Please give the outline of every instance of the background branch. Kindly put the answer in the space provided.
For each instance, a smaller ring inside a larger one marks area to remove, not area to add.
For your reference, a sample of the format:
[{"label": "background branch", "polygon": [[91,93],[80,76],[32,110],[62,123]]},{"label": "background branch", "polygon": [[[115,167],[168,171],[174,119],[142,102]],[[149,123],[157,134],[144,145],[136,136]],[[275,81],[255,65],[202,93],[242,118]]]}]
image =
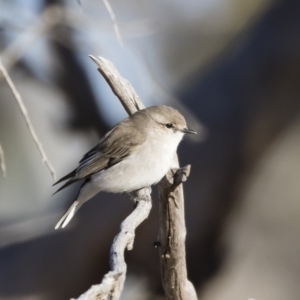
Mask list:
[{"label": "background branch", "polygon": [[6,172],[6,166],[5,161],[4,152],[0,143],[0,167],[4,178],[5,176],[6,178],[7,173]]},{"label": "background branch", "polygon": [[39,151],[42,158],[42,162],[47,166],[54,181],[56,181],[56,177],[54,169],[50,163],[47,157],[42,145],[37,136],[30,119],[26,108],[20,95],[10,77],[4,66],[3,66],[1,58],[0,59],[0,71],[5,79],[11,90],[17,102],[23,116],[25,120],[26,124],[35,143]]}]

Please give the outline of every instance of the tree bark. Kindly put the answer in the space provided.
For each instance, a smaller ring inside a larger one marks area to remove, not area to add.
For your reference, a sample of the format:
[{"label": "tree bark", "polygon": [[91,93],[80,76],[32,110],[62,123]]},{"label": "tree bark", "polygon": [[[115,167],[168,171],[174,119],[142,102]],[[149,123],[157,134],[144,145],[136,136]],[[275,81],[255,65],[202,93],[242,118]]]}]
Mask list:
[{"label": "tree bark", "polygon": [[186,231],[184,211],[184,199],[182,182],[186,181],[190,171],[190,165],[182,168],[179,168],[177,154],[174,159],[174,163],[178,168],[169,170],[169,171],[160,183],[158,188],[159,194],[159,210],[160,216],[159,239],[159,248],[161,267],[161,272],[163,285],[166,297],[169,300],[197,300],[197,295],[194,287],[187,277],[186,258],[185,245]]}]

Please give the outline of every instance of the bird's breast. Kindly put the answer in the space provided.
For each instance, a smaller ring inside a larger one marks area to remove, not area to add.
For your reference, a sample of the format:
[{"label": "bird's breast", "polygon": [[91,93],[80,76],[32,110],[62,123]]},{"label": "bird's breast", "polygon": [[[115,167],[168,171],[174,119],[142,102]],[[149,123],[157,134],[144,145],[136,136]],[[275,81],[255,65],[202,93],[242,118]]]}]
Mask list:
[{"label": "bird's breast", "polygon": [[136,148],[134,152],[119,163],[112,167],[92,176],[93,183],[98,185],[101,190],[118,193],[124,192],[128,192],[142,188],[157,183],[167,172],[170,168],[179,142],[172,140],[170,141],[166,139],[162,140],[156,138],[144,143],[137,148]]}]

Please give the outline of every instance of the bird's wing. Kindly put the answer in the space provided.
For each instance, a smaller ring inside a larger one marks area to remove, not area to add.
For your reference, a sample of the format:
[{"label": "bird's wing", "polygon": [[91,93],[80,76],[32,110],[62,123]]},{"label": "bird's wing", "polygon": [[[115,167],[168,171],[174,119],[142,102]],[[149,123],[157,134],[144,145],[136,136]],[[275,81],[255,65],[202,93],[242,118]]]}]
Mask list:
[{"label": "bird's wing", "polygon": [[[140,145],[145,142],[146,137],[144,135],[141,130],[135,130],[136,134],[132,135],[132,124],[126,119],[118,124],[101,139],[98,145],[93,148],[83,156],[79,163],[79,166],[73,171],[56,182],[55,185],[65,180],[69,179],[57,192],[75,182],[89,177],[94,174],[102,170],[107,169],[118,163],[133,152]],[[122,129],[120,125],[122,122]]]}]

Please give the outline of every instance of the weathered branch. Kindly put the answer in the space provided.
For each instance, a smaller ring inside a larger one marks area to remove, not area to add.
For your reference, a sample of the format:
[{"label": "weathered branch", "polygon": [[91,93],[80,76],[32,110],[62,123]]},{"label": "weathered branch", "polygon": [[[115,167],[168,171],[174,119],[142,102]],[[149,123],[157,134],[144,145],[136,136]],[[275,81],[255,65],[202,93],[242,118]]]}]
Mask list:
[{"label": "weathered branch", "polygon": [[149,215],[152,205],[150,193],[150,189],[143,189],[138,191],[135,198],[137,205],[133,212],[123,221],[120,228],[120,233],[115,238],[112,245],[110,253],[110,261],[111,271],[104,276],[101,284],[92,286],[87,292],[80,296],[77,300],[116,300],[120,298],[123,288],[125,280],[127,268],[124,258],[124,251],[126,247],[128,250],[132,250],[135,236],[135,230]]},{"label": "weathered branch", "polygon": [[35,143],[39,151],[42,158],[42,162],[46,165],[49,170],[54,181],[56,181],[56,177],[54,169],[50,163],[48,159],[41,143],[39,139],[38,138],[30,119],[26,108],[21,97],[9,75],[2,63],[1,58],[0,59],[0,71],[5,79],[13,94],[13,95],[17,102],[23,116],[25,120],[26,124]]},{"label": "weathered branch", "polygon": [[91,55],[90,54],[90,58],[97,64],[98,70],[102,75],[109,85],[116,96],[117,96],[127,113],[130,115],[137,111],[145,108],[145,107],[137,94],[127,79],[122,78],[120,74],[113,64],[108,60],[104,58],[100,57],[96,58]]},{"label": "weathered branch", "polygon": [[[190,171],[190,165],[186,166],[186,167],[170,170],[160,183],[158,188],[159,192],[159,210],[160,216],[159,239],[159,249],[161,265],[161,270],[163,285],[166,297],[169,300],[173,299],[188,300],[197,300],[197,295],[194,287],[187,277],[186,258],[185,246],[186,230],[184,214],[184,205],[183,188],[181,183],[186,181]],[[178,161],[177,156],[173,159],[178,167]]]}]

